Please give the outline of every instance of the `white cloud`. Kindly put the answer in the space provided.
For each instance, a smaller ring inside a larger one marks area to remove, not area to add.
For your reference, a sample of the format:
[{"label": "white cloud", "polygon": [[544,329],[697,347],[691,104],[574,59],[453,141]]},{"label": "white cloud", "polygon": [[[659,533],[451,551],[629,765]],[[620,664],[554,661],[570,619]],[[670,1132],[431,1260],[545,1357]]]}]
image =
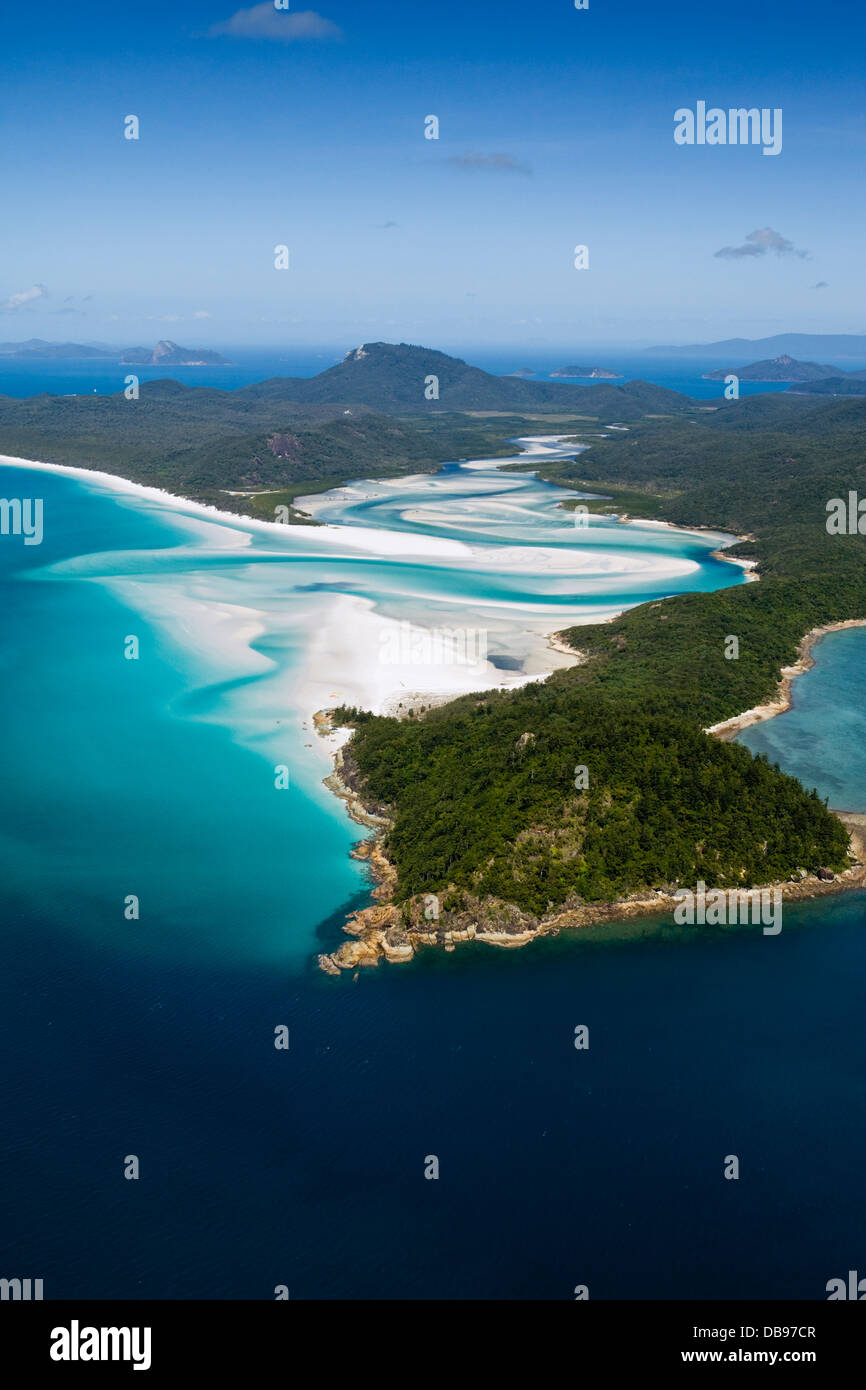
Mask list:
[{"label": "white cloud", "polygon": [[36,285],[11,295],[6,301],[2,308],[10,311],[15,310],[32,301],[47,296],[47,289],[41,285]]},{"label": "white cloud", "polygon": [[192,316],[194,320],[199,320],[206,319],[210,318],[210,313],[207,311],[198,310],[200,311],[194,311]]},{"label": "white cloud", "polygon": [[227,20],[214,24],[209,31],[209,35],[264,40],[286,43],[307,40],[338,38],[342,36],[342,31],[331,21],[311,10],[294,13],[275,9],[271,0],[246,9],[239,10]]},{"label": "white cloud", "polygon": [[736,259],[748,257],[761,257],[772,251],[777,256],[793,255],[803,259],[809,259],[809,252],[795,247],[792,242],[770,227],[765,227],[754,231],[746,236],[745,242],[739,246],[726,246],[714,253],[715,258]]}]

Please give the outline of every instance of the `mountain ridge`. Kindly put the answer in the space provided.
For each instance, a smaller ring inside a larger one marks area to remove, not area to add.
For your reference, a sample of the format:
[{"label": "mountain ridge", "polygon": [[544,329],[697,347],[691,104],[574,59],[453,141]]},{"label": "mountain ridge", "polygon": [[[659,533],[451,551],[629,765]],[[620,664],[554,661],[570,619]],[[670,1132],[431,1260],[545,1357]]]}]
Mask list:
[{"label": "mountain ridge", "polygon": [[843,334],[829,335],[825,334],[783,333],[759,339],[735,338],[708,343],[681,345],[656,345],[643,350],[647,355],[670,356],[688,355],[755,356],[762,354],[771,357],[786,353],[797,359],[815,354],[866,359],[866,335]]},{"label": "mountain ridge", "polygon": [[777,357],[749,364],[741,367],[719,368],[703,374],[703,380],[720,380],[732,374],[744,381],[769,382],[801,382],[826,379],[838,376],[849,376],[831,365],[800,361],[785,353]]},{"label": "mountain ridge", "polygon": [[364,405],[383,412],[428,413],[474,410],[505,411],[539,410],[604,412],[635,417],[649,407],[672,412],[694,407],[690,398],[668,388],[637,380],[614,386],[606,383],[596,386],[547,383],[508,376],[495,376],[438,350],[405,343],[395,344],[378,342],[363,344],[347,353],[342,361],[311,378],[276,377],[237,390],[240,398],[311,404],[342,403]]}]

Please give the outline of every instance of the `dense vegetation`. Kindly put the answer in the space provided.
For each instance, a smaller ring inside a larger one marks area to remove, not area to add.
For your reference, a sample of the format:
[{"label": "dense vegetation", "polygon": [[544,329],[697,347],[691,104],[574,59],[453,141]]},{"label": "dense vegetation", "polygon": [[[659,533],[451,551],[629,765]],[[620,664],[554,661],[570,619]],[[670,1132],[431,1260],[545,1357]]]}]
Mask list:
[{"label": "dense vegetation", "polygon": [[[446,458],[514,452],[506,438],[526,423],[516,418],[476,421],[458,414],[402,420],[361,409],[330,407],[296,409],[208,388],[188,388],[170,380],[143,384],[138,401],[128,401],[122,396],[41,396],[20,400],[0,396],[0,453],[105,470],[197,500],[248,513],[273,517],[273,505],[362,476],[369,477],[433,470]],[[231,498],[234,490],[281,492],[280,497]]]},{"label": "dense vegetation", "polygon": [[[662,517],[681,524],[723,527],[752,536],[732,552],[757,559],[762,581],[710,594],[691,594],[641,605],[610,623],[572,628],[566,635],[589,661],[517,693],[461,699],[416,721],[362,717],[348,753],[369,796],[391,809],[395,824],[387,843],[398,869],[401,897],[453,887],[514,902],[537,912],[574,894],[593,900],[670,882],[763,883],[803,867],[844,866],[846,833],[817,797],[740,747],[718,743],[701,730],[772,696],[781,667],[794,661],[799,641],[812,626],[866,615],[866,536],[828,536],[826,502],[853,489],[866,494],[866,401],[816,403],[779,393],[707,409],[686,419],[642,419],[627,432],[597,440],[574,460],[545,461],[540,472],[554,481],[611,493],[611,500],[590,503],[590,508]],[[576,792],[570,774],[577,763],[589,768],[589,789]],[[728,636],[739,637],[739,659],[725,659]]]},{"label": "dense vegetation", "polygon": [[[800,866],[844,865],[848,834],[817,797],[741,747],[708,738],[695,723],[625,701],[602,700],[594,690],[579,689],[562,677],[512,693],[465,698],[406,722],[339,711],[338,718],[359,722],[350,754],[370,796],[394,809],[395,823],[387,844],[399,872],[399,899],[454,886],[513,903],[540,916],[573,894],[589,900],[614,898],[648,885],[695,884],[697,880],[724,887],[772,881]],[[588,768],[588,788],[575,789],[575,767]]]},{"label": "dense vegetation", "polygon": [[[574,675],[578,683],[591,682],[611,695],[654,700],[705,725],[731,717],[771,695],[781,667],[794,661],[799,640],[813,627],[866,615],[866,536],[827,534],[827,501],[857,491],[866,496],[866,400],[822,403],[779,395],[754,397],[709,414],[700,424],[644,421],[620,438],[603,440],[577,459],[544,466],[551,479],[597,486],[607,478],[653,491],[651,513],[681,525],[722,526],[754,537],[728,553],[757,559],[762,582],[713,593],[687,595],[635,608],[609,624],[570,629],[568,639],[593,659]],[[726,636],[739,637],[739,660],[725,659]],[[640,494],[631,493],[632,513],[642,514]]]},{"label": "dense vegetation", "polygon": [[805,383],[797,390],[802,390],[810,394],[840,396],[861,396],[866,395],[866,373],[860,372],[843,377],[835,376],[825,379]]}]

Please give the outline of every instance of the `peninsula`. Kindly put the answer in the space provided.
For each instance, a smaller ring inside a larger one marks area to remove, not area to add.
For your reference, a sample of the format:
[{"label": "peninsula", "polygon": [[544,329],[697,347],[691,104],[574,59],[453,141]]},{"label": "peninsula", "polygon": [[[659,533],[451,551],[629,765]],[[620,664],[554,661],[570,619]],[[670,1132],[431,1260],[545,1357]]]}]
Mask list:
[{"label": "peninsula", "polygon": [[[651,601],[602,624],[582,626],[557,635],[582,656],[579,664],[516,692],[483,692],[404,721],[341,708],[331,718],[355,729],[337,768],[337,788],[352,804],[379,819],[374,865],[381,876],[376,905],[352,916],[345,927],[352,940],[321,958],[325,971],[411,957],[419,943],[453,944],[468,939],[515,945],[560,928],[666,909],[677,887],[701,880],[720,888],[778,887],[784,898],[832,892],[864,882],[863,816],[835,816],[819,796],[723,737],[747,710],[783,708],[792,677],[809,662],[809,646],[822,631],[866,620],[866,542],[857,535],[834,537],[826,532],[826,498],[857,488],[866,402],[854,400],[814,403],[780,394],[726,403],[689,422],[643,418],[624,436],[607,435],[575,459],[544,462],[539,471],[550,481],[606,492],[609,497],[580,503],[594,511],[621,510],[626,499],[637,514],[692,527],[723,527],[745,537],[727,553],[751,561],[760,583]],[[575,763],[591,770],[586,788],[573,785]],[[725,657],[729,635],[738,637],[738,658]]]},{"label": "peninsula", "polygon": [[[168,380],[145,385],[134,406],[122,397],[0,399],[0,451],[15,456],[103,469],[214,505],[273,521],[274,507],[357,478],[436,470],[443,459],[514,456],[514,436],[538,434],[540,420],[576,441],[574,456],[536,456],[531,465],[545,480],[582,492],[589,512],[648,518],[688,528],[723,529],[743,538],[724,553],[749,565],[760,582],[649,600],[609,621],[565,629],[556,640],[575,652],[575,664],[511,691],[487,690],[402,718],[342,706],[331,713],[331,723],[352,726],[334,786],[379,827],[372,858],[388,894],[350,925],[375,960],[387,949],[406,959],[415,938],[449,944],[469,934],[510,944],[562,926],[658,908],[684,883],[741,889],[781,883],[787,896],[859,883],[862,854],[850,832],[814,791],[708,730],[777,700],[783,672],[797,663],[805,633],[866,618],[866,536],[828,534],[825,503],[861,487],[866,400],[775,393],[707,404],[647,383],[563,385],[496,378],[435,350],[369,343],[312,380],[275,379],[235,391],[196,390]],[[423,382],[432,371],[440,377],[440,401],[425,404]],[[726,656],[732,634],[738,639],[736,659]],[[576,766],[588,772],[586,785],[575,784]]]}]

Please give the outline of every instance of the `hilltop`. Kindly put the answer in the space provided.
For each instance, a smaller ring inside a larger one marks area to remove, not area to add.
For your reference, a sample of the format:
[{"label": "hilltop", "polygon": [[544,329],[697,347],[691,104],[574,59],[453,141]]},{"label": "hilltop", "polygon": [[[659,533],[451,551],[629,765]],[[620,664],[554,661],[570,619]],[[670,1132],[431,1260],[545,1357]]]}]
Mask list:
[{"label": "hilltop", "polygon": [[172,365],[229,365],[228,360],[219,353],[208,349],[182,347],[170,340],[161,340],[154,349],[138,347],[125,350],[119,359],[121,365],[167,366]]},{"label": "hilltop", "polygon": [[239,398],[310,404],[361,404],[381,412],[428,413],[447,411],[575,411],[611,419],[636,418],[651,409],[661,412],[681,411],[694,403],[680,393],[642,381],[631,381],[620,387],[606,386],[557,385],[509,376],[497,377],[443,352],[411,344],[367,343],[347,353],[343,361],[310,379],[276,378],[237,391]]},{"label": "hilltop", "polygon": [[778,357],[753,363],[744,367],[721,368],[704,373],[703,380],[720,380],[731,374],[736,375],[740,380],[762,382],[806,382],[840,376],[839,369],[831,366],[799,361],[787,354],[783,354]]},{"label": "hilltop", "polygon": [[798,361],[785,353],[776,358],[755,363],[739,368],[720,368],[704,374],[703,380],[721,380],[732,374],[745,381],[790,383],[789,390],[798,394],[844,396],[866,396],[866,371],[844,372],[840,368],[824,364]]}]

